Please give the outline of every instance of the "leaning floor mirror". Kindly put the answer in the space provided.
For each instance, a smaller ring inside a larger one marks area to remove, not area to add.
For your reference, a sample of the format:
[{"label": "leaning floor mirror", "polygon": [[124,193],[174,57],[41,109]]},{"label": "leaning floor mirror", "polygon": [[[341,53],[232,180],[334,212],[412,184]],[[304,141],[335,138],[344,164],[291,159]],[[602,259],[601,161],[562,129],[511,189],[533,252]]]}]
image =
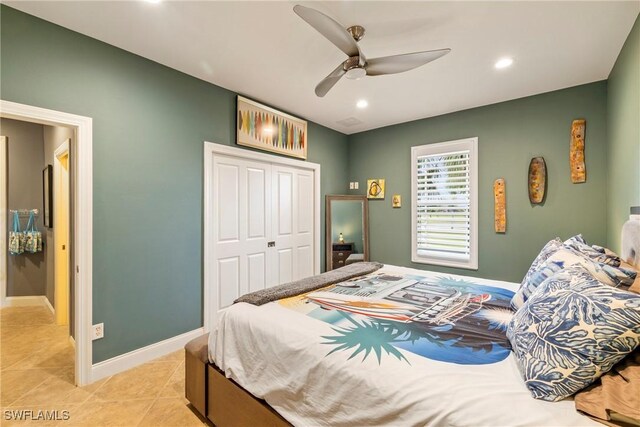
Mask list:
[{"label": "leaning floor mirror", "polygon": [[326,271],[345,266],[350,264],[369,260],[368,221],[368,201],[365,196],[349,195],[326,195]]}]

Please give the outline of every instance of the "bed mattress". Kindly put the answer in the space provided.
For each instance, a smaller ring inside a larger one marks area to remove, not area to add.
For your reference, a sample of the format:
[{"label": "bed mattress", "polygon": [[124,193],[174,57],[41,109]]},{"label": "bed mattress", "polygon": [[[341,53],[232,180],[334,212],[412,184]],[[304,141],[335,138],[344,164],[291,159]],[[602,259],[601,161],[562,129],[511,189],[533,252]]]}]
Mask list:
[{"label": "bed mattress", "polygon": [[220,314],[217,329],[209,337],[209,359],[231,378],[256,397],[262,398],[293,425],[504,426],[576,426],[599,425],[576,411],[572,400],[551,403],[533,399],[522,380],[505,335],[506,326],[512,314],[508,306],[517,284],[429,272],[387,265],[374,273],[314,292],[257,306],[241,303],[233,305]]}]

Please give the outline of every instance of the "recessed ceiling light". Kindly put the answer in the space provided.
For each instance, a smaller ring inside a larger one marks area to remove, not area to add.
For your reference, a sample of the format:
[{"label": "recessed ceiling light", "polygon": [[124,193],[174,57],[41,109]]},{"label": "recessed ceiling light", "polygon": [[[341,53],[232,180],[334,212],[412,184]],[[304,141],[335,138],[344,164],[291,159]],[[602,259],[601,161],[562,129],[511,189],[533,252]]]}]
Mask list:
[{"label": "recessed ceiling light", "polygon": [[513,63],[513,59],[511,58],[502,58],[495,63],[495,68],[497,69],[501,69],[506,68],[512,65]]},{"label": "recessed ceiling light", "polygon": [[367,108],[368,104],[367,100],[363,99],[362,99],[358,101],[357,102],[356,106],[361,109]]},{"label": "recessed ceiling light", "polygon": [[160,3],[163,0],[144,0],[149,3],[156,4]]}]

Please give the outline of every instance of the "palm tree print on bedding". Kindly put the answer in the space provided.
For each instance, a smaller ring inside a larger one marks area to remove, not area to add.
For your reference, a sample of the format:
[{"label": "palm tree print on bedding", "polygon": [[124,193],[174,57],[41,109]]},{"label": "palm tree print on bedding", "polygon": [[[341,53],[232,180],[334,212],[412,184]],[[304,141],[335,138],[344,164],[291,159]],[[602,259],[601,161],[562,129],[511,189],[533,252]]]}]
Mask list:
[{"label": "palm tree print on bedding", "polygon": [[338,353],[345,353],[347,359],[375,357],[380,364],[386,356],[409,362],[400,350],[405,350],[429,359],[450,363],[474,365],[496,363],[506,358],[510,352],[510,345],[506,335],[506,327],[513,314],[510,308],[513,292],[505,289],[478,284],[471,281],[444,276],[428,277],[412,275],[392,275],[379,272],[360,277],[305,294],[281,300],[280,304],[332,325],[334,334],[323,336],[323,343],[330,347],[327,356]]}]

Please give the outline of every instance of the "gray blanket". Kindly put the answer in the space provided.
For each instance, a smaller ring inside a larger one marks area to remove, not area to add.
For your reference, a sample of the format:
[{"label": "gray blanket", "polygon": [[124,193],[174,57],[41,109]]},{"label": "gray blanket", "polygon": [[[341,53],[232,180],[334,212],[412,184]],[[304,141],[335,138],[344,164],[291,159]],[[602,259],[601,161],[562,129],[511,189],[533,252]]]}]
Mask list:
[{"label": "gray blanket", "polygon": [[348,280],[353,278],[371,273],[381,268],[383,265],[376,262],[358,262],[324,273],[281,285],[250,293],[244,295],[235,300],[234,303],[243,302],[259,306],[269,302],[298,295],[316,290],[330,285]]}]

